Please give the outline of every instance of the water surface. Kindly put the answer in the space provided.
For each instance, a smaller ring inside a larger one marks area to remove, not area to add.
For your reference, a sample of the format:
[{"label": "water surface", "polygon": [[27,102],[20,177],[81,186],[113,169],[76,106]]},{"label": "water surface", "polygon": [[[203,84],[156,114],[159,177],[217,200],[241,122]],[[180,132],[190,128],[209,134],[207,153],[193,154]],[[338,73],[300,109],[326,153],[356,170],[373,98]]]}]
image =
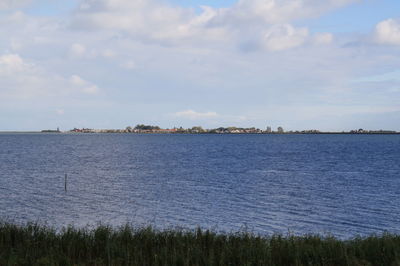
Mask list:
[{"label": "water surface", "polygon": [[[92,225],[102,222],[116,226],[130,222],[136,225],[151,225],[161,228],[177,227],[192,228],[199,226],[225,232],[247,230],[263,234],[292,232],[296,234],[315,233],[330,233],[340,237],[349,237],[387,231],[400,234],[400,135],[153,135],[123,134],[0,134],[0,218],[20,222],[36,221],[58,227],[70,224],[79,226]],[[64,192],[64,173],[68,173],[68,191]]]}]

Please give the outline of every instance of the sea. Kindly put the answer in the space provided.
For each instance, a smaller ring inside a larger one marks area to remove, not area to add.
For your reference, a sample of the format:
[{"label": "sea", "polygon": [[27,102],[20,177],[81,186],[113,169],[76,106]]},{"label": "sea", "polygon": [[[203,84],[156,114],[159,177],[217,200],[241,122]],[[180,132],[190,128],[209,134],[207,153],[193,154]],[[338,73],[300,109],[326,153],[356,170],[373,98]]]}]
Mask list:
[{"label": "sea", "polygon": [[343,239],[374,234],[400,233],[400,135],[329,134],[325,135],[266,134],[22,134],[1,133],[0,138],[0,220],[20,224],[32,222],[50,226],[58,229],[70,225],[89,228],[100,224],[118,227],[128,223],[136,227],[151,226],[157,229],[174,229],[193,230],[199,227],[223,233],[249,232],[262,235],[283,234],[297,235],[312,234],[331,235]]}]

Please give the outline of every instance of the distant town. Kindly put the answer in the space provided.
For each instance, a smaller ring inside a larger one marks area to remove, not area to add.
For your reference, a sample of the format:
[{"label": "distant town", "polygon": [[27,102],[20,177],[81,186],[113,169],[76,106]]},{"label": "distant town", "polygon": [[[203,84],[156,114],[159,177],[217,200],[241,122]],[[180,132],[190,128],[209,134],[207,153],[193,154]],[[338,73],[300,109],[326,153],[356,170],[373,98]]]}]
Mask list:
[{"label": "distant town", "polygon": [[58,128],[55,130],[42,130],[41,133],[125,133],[148,134],[400,134],[400,132],[389,130],[373,130],[357,129],[348,131],[332,132],[326,132],[313,129],[300,131],[296,130],[285,131],[283,127],[277,127],[276,129],[272,129],[272,127],[268,126],[264,129],[257,128],[253,127],[249,128],[233,127],[222,127],[210,129],[205,129],[200,126],[195,126],[191,128],[176,127],[169,129],[165,129],[158,126],[140,124],[133,127],[129,126],[124,129],[102,129],[80,128],[75,128],[68,131],[62,131]]}]

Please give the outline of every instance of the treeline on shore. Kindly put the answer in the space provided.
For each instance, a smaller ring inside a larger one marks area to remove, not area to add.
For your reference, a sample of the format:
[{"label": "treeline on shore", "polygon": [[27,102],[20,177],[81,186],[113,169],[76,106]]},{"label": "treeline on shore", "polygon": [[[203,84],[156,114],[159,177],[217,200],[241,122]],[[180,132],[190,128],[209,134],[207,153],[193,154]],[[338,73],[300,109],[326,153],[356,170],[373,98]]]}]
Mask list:
[{"label": "treeline on shore", "polygon": [[287,236],[275,235],[268,237],[245,232],[222,234],[200,229],[191,231],[185,230],[168,230],[160,231],[150,228],[135,228],[128,225],[117,228],[101,225],[93,229],[68,227],[58,231],[52,228],[35,224],[29,224],[21,226],[8,223],[0,223],[0,265],[400,265],[400,236],[388,234],[365,237],[358,237],[348,240],[341,240],[328,236],[309,235],[301,236]]},{"label": "treeline on shore", "polygon": [[[124,129],[107,129],[75,128],[64,133],[136,133],[143,134],[148,133],[155,134],[153,133],[164,134],[238,134],[400,134],[400,132],[388,130],[368,130],[360,129],[348,131],[334,132],[319,131],[315,129],[305,130],[285,131],[282,127],[278,127],[275,132],[270,126],[266,130],[253,127],[248,128],[236,127],[221,127],[209,129],[205,129],[200,126],[195,126],[191,128],[176,127],[169,129],[165,129],[158,126],[140,124],[133,127],[128,126]],[[62,133],[59,129],[55,130],[42,130],[41,133]]]}]

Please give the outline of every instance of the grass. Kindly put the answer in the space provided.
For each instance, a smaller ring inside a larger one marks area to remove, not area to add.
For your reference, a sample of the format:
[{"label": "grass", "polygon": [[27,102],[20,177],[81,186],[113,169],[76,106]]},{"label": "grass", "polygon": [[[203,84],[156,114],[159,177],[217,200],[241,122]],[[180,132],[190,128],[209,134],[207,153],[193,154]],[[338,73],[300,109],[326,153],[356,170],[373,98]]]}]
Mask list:
[{"label": "grass", "polygon": [[0,223],[0,265],[400,265],[400,236],[387,234],[362,238],[358,237],[348,240],[339,240],[333,237],[324,237],[316,235],[294,236],[284,236],[276,235],[268,237],[264,237],[245,232],[230,234],[219,234],[211,231],[198,229],[193,231],[172,230],[158,231],[151,228],[135,228],[128,225],[118,228],[114,228],[107,226],[99,226],[93,229],[68,227],[58,232],[51,228],[34,224],[28,224],[23,226],[7,223]]}]

